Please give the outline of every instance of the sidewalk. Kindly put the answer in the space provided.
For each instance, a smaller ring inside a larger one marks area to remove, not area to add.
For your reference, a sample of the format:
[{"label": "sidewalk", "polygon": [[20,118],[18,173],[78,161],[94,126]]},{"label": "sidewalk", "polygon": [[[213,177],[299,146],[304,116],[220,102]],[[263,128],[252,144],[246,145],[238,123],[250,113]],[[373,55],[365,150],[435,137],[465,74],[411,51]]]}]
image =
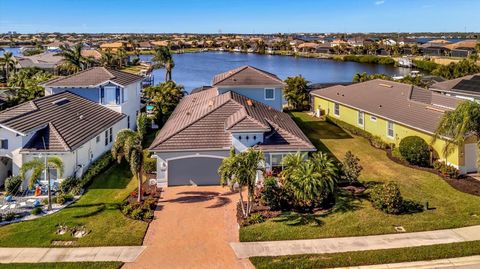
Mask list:
[{"label": "sidewalk", "polygon": [[246,258],[256,256],[275,256],[305,254],[316,254],[371,250],[400,248],[462,242],[480,240],[480,225],[454,229],[409,233],[402,233],[381,235],[357,237],[328,238],[322,239],[299,240],[277,241],[249,242],[232,242],[230,244],[238,258]]},{"label": "sidewalk", "polygon": [[143,252],[146,247],[142,246],[123,246],[119,247],[92,247],[70,248],[0,248],[0,263],[36,263],[59,262],[75,262],[98,261],[111,261],[132,262]]},{"label": "sidewalk", "polygon": [[427,261],[410,262],[387,264],[374,265],[360,266],[349,267],[335,268],[338,269],[435,269],[471,269],[480,268],[480,255],[475,256],[463,257],[457,258],[443,259]]}]

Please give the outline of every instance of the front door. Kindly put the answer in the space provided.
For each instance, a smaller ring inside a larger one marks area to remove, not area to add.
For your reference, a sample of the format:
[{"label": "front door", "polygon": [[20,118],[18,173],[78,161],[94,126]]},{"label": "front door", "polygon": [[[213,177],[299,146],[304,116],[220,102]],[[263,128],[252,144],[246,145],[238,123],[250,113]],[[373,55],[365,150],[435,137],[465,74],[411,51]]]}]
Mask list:
[{"label": "front door", "polygon": [[471,143],[473,144],[465,144],[465,168],[467,173],[474,173],[478,171],[477,155],[478,147],[476,143]]}]

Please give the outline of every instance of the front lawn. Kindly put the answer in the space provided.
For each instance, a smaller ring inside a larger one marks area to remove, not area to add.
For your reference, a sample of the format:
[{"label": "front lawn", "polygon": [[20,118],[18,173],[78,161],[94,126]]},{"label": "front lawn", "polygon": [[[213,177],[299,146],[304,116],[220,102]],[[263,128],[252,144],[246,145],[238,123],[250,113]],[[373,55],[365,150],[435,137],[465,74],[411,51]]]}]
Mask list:
[{"label": "front lawn", "polygon": [[[95,178],[84,194],[77,202],[54,214],[29,221],[0,227],[0,247],[52,247],[52,241],[75,241],[74,246],[103,246],[126,245],[141,245],[148,223],[127,218],[120,212],[119,206],[135,187],[137,182],[133,179],[127,164],[114,165],[104,173]],[[77,239],[69,235],[56,235],[56,228],[57,224],[65,224],[70,227],[83,225],[91,232],[85,237]]]},{"label": "front lawn", "polygon": [[338,127],[327,122],[321,121],[304,113],[291,113],[296,122],[319,150],[328,152],[338,159],[342,160],[348,149],[360,158],[360,162],[364,169],[360,178],[362,182],[378,182],[397,181],[404,198],[423,204],[428,201],[429,205],[432,209],[421,213],[398,215],[388,215],[373,208],[368,200],[362,199],[356,199],[345,193],[338,193],[336,206],[330,211],[323,214],[300,214],[292,212],[285,213],[279,217],[267,220],[266,222],[240,228],[240,241],[259,241],[301,239],[368,235],[394,233],[394,225],[401,225],[409,232],[453,228],[480,224],[480,197],[460,192],[453,188],[441,178],[431,173],[409,168],[391,161],[386,155],[384,151],[373,148],[366,139],[359,137],[353,137]]},{"label": "front lawn", "polygon": [[67,262],[63,263],[22,263],[4,264],[0,264],[0,269],[33,269],[31,268],[40,269],[116,269],[120,268],[123,264],[122,262]]}]

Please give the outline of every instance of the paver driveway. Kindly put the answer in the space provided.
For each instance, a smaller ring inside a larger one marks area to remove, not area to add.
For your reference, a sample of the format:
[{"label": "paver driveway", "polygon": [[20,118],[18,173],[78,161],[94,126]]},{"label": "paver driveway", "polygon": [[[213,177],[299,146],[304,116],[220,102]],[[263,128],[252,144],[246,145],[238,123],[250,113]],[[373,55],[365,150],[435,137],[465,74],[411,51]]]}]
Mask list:
[{"label": "paver driveway", "polygon": [[229,246],[229,242],[238,242],[238,230],[235,218],[235,205],[238,200],[238,194],[232,194],[225,188],[217,186],[201,187],[186,186],[182,187],[170,187],[166,188],[155,214],[155,219],[150,225],[145,238],[144,244],[147,248],[134,263],[125,264],[124,268],[233,268],[254,268],[247,259],[237,259],[233,251]]}]

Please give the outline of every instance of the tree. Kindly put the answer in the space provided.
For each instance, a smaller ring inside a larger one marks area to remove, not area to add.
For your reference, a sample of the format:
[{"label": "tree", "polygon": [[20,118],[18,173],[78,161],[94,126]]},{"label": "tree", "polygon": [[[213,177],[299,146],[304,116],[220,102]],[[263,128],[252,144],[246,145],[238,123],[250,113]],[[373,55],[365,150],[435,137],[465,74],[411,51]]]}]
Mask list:
[{"label": "tree", "polygon": [[61,52],[57,54],[64,58],[60,67],[61,69],[70,73],[73,73],[81,71],[87,68],[90,62],[90,60],[82,56],[81,51],[82,53],[83,46],[80,42],[72,47],[64,45],[61,45],[60,48]]},{"label": "tree", "polygon": [[297,76],[295,77],[289,77],[284,81],[287,85],[284,90],[284,95],[290,107],[296,110],[304,109],[308,104],[309,100],[309,94],[307,89],[309,81],[305,80],[305,78],[301,76]]},{"label": "tree", "polygon": [[105,67],[114,68],[115,68],[116,64],[116,55],[113,54],[110,49],[107,49],[107,50],[101,53],[100,64]]},{"label": "tree", "polygon": [[342,163],[342,167],[343,177],[350,183],[352,183],[357,182],[361,172],[363,168],[360,164],[360,159],[356,156],[350,151],[347,151],[347,152],[344,159]]},{"label": "tree", "polygon": [[[230,184],[232,186],[238,183],[241,208],[243,217],[248,218],[249,217],[253,206],[254,191],[257,172],[263,168],[259,167],[264,160],[263,152],[259,151],[250,148],[245,151],[238,154],[234,154],[224,159],[221,164],[218,171],[220,176],[222,185]],[[243,193],[245,186],[247,189],[247,198],[246,207],[243,198]]]},{"label": "tree", "polygon": [[[462,145],[466,138],[473,135],[474,136],[480,137],[480,104],[472,101],[465,101],[458,105],[456,109],[452,111],[446,111],[443,116],[436,130],[434,140],[446,137],[446,144],[443,151],[446,158],[452,149],[451,145]],[[477,145],[480,149],[480,140],[477,140]]]},{"label": "tree", "polygon": [[184,95],[185,93],[183,89],[183,86],[179,85],[172,81],[168,81],[160,84],[156,86],[152,86],[148,87],[144,90],[145,96],[152,102],[154,107],[155,121],[157,125],[161,126],[164,124]]},{"label": "tree", "polygon": [[137,198],[138,202],[142,202],[142,185],[143,165],[144,157],[142,145],[142,139],[138,133],[129,129],[124,129],[118,133],[111,151],[113,157],[119,164],[124,158],[129,164],[131,173],[137,178],[138,184],[138,193]]},{"label": "tree", "polygon": [[10,75],[10,72],[15,70],[15,66],[16,62],[13,56],[12,52],[5,52],[1,60],[2,60],[2,64],[5,72],[5,78],[7,83],[8,83]]},{"label": "tree", "polygon": [[160,46],[156,51],[154,56],[152,60],[153,62],[152,68],[161,68],[165,69],[165,82],[171,81],[172,79],[172,71],[175,66],[173,58],[170,49],[166,48],[168,47]]},{"label": "tree", "polygon": [[137,118],[137,132],[142,142],[148,129],[148,118],[146,114],[144,113],[140,113]]},{"label": "tree", "polygon": [[28,101],[35,99],[44,95],[44,88],[40,84],[45,81],[46,81],[52,77],[51,74],[37,68],[22,68],[17,72],[13,73],[10,77],[8,85],[11,89],[13,96],[9,98],[8,103],[8,107],[9,107]]},{"label": "tree", "polygon": [[480,66],[475,63],[474,61],[467,59],[463,59],[463,60],[458,62],[458,63],[451,62],[450,64],[446,65],[442,65],[438,67],[434,70],[433,69],[432,74],[437,76],[441,76],[447,79],[453,79],[464,76],[477,73],[480,72]]},{"label": "tree", "polygon": [[48,210],[52,210],[51,201],[51,189],[50,176],[50,172],[48,168],[53,168],[57,169],[59,177],[63,177],[64,168],[62,160],[58,157],[47,157],[46,161],[39,158],[33,159],[23,164],[20,170],[21,177],[25,179],[26,173],[32,171],[29,180],[29,189],[32,189],[34,184],[36,183],[42,172],[46,171],[46,176],[45,180],[47,181],[48,195]]},{"label": "tree", "polygon": [[115,56],[116,56],[117,60],[117,66],[118,68],[122,68],[124,66],[125,62],[125,60],[128,56],[127,51],[122,47],[123,48],[118,49]]}]

